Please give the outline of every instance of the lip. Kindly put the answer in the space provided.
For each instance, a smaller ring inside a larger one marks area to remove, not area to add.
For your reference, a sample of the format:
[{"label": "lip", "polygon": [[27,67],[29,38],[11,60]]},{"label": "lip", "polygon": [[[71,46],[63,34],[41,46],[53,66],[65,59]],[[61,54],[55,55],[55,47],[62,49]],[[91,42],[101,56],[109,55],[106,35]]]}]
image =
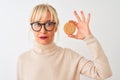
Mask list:
[{"label": "lip", "polygon": [[39,38],[43,40],[49,38],[46,36],[40,36]]}]

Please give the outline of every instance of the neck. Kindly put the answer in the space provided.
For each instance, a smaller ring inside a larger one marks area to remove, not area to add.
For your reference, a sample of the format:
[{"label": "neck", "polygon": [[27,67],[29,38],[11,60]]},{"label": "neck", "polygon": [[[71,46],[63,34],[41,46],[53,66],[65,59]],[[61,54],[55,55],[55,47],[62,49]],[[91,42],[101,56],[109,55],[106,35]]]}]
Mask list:
[{"label": "neck", "polygon": [[57,50],[57,48],[56,44],[52,42],[48,44],[43,45],[45,44],[40,44],[36,42],[34,44],[34,52],[38,54],[47,55],[53,54],[53,52]]}]

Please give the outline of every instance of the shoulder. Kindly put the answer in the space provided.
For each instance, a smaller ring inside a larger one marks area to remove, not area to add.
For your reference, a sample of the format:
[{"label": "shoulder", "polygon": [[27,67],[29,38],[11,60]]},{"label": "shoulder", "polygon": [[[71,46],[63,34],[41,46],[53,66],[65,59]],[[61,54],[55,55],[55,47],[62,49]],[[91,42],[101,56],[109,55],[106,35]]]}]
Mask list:
[{"label": "shoulder", "polygon": [[64,48],[64,54],[69,57],[73,59],[74,58],[79,58],[83,56],[81,55],[75,51],[69,48]]},{"label": "shoulder", "polygon": [[26,51],[22,53],[18,56],[18,60],[24,60],[28,58],[29,57],[30,57],[32,50],[27,50],[29,51]]}]

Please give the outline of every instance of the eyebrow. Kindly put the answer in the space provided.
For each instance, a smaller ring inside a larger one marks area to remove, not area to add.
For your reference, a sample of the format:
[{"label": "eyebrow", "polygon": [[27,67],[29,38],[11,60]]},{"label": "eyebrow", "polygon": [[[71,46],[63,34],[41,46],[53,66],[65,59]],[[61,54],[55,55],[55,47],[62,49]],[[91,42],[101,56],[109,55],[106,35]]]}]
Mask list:
[{"label": "eyebrow", "polygon": [[56,22],[49,20],[45,21],[47,22],[43,22],[41,23],[40,21],[36,21],[32,23],[29,24],[33,25],[31,24],[36,23],[44,24],[48,22],[52,22],[56,24]]},{"label": "eyebrow", "polygon": [[48,20],[44,22],[36,21],[42,24],[45,23],[50,22],[52,20]]}]

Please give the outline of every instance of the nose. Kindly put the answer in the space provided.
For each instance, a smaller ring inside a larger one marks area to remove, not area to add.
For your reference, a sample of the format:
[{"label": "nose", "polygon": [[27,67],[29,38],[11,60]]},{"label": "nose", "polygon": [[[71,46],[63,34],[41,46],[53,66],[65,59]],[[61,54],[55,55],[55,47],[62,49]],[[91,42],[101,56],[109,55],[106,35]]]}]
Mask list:
[{"label": "nose", "polygon": [[46,33],[46,31],[44,25],[42,25],[42,27],[40,31],[42,33]]}]

